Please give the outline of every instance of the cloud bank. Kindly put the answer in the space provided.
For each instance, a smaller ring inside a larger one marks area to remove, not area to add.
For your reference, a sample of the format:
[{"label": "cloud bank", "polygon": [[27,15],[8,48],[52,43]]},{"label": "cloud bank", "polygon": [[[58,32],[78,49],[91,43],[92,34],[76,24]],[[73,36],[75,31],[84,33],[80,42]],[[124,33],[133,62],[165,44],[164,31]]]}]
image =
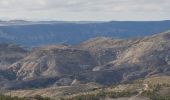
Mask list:
[{"label": "cloud bank", "polygon": [[170,19],[170,0],[0,0],[0,19],[7,19],[5,20],[12,19],[18,19],[37,20],[165,20]]}]

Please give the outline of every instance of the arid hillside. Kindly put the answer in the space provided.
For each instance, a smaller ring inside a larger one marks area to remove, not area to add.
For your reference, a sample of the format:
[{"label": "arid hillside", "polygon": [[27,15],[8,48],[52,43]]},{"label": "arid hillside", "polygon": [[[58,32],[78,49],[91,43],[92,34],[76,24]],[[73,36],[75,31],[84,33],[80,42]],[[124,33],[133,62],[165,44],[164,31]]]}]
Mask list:
[{"label": "arid hillside", "polygon": [[[54,86],[69,86],[75,84],[86,84],[92,82],[102,85],[106,86],[108,85],[112,85],[116,83],[123,83],[142,78],[146,78],[150,76],[170,75],[170,31],[165,32],[142,38],[128,39],[115,39],[103,37],[94,38],[77,45],[72,46],[68,45],[58,45],[44,46],[32,49],[29,54],[22,58],[18,59],[11,64],[6,71],[14,73],[6,76],[11,77],[15,76],[15,80],[14,78],[13,81],[2,83],[3,88],[12,89],[35,88],[40,88]],[[4,71],[1,72],[3,75]],[[15,49],[16,51],[19,49]]]}]

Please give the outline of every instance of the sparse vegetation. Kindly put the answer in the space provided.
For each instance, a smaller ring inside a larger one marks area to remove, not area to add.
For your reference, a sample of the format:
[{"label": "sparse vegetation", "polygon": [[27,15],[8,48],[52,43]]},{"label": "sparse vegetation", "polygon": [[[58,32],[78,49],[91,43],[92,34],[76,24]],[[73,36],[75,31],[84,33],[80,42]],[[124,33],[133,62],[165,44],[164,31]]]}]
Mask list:
[{"label": "sparse vegetation", "polygon": [[0,100],[28,100],[24,98],[15,97],[17,96],[14,97],[2,95],[0,95]]},{"label": "sparse vegetation", "polygon": [[47,97],[43,97],[39,95],[36,95],[34,98],[34,99],[39,100],[53,100],[51,98]]},{"label": "sparse vegetation", "polygon": [[[170,95],[163,95],[163,96],[159,94],[159,90],[160,91],[162,87],[164,87],[168,88],[169,86],[169,84],[165,84],[164,82],[164,84],[150,85],[151,90],[144,91],[142,94],[142,96],[148,97],[152,100],[170,100]],[[169,90],[169,92],[170,92],[170,91]]]},{"label": "sparse vegetation", "polygon": [[145,91],[145,93],[144,91],[142,95],[148,97],[152,100],[170,100],[170,95],[165,96],[161,96],[158,94],[154,92],[156,91]]},{"label": "sparse vegetation", "polygon": [[87,94],[89,93],[85,94],[76,96],[66,98],[62,98],[59,100],[99,100],[103,98],[112,98],[125,97],[129,97],[133,95],[137,94],[137,91],[122,91],[118,92],[110,91],[105,91],[101,90],[100,92],[92,94]]},{"label": "sparse vegetation", "polygon": [[52,100],[52,99],[47,97],[43,97],[38,95],[37,96],[28,98],[29,97],[21,97],[23,98],[15,96],[13,98],[12,96],[0,95],[0,100]]}]

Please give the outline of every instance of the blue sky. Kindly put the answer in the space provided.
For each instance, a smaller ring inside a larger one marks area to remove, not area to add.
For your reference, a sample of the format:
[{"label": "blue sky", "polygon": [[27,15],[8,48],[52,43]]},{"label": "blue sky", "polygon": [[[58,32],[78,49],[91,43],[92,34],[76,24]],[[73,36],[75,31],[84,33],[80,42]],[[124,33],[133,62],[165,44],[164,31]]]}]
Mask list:
[{"label": "blue sky", "polygon": [[21,19],[28,20],[51,20],[82,21],[80,20],[87,21],[94,21],[99,20],[103,21],[112,20],[169,20],[170,18],[170,0],[0,0],[0,19],[3,20]]}]

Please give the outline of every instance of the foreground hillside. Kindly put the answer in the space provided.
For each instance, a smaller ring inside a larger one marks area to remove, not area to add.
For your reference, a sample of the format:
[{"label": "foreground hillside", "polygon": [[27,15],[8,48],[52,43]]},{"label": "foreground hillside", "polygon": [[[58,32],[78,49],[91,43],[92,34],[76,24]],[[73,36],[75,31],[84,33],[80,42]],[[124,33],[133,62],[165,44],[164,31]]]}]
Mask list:
[{"label": "foreground hillside", "polygon": [[53,87],[44,89],[38,89],[24,90],[20,90],[8,92],[4,93],[7,95],[23,97],[34,97],[38,95],[40,95],[44,97],[50,97],[51,99],[62,100],[169,100],[170,98],[170,94],[169,96],[170,90],[170,77],[168,76],[159,76],[155,77],[151,77],[143,80],[137,80],[130,83],[123,84],[117,85],[112,86],[103,88],[94,84],[90,84],[74,86],[57,87]]}]

